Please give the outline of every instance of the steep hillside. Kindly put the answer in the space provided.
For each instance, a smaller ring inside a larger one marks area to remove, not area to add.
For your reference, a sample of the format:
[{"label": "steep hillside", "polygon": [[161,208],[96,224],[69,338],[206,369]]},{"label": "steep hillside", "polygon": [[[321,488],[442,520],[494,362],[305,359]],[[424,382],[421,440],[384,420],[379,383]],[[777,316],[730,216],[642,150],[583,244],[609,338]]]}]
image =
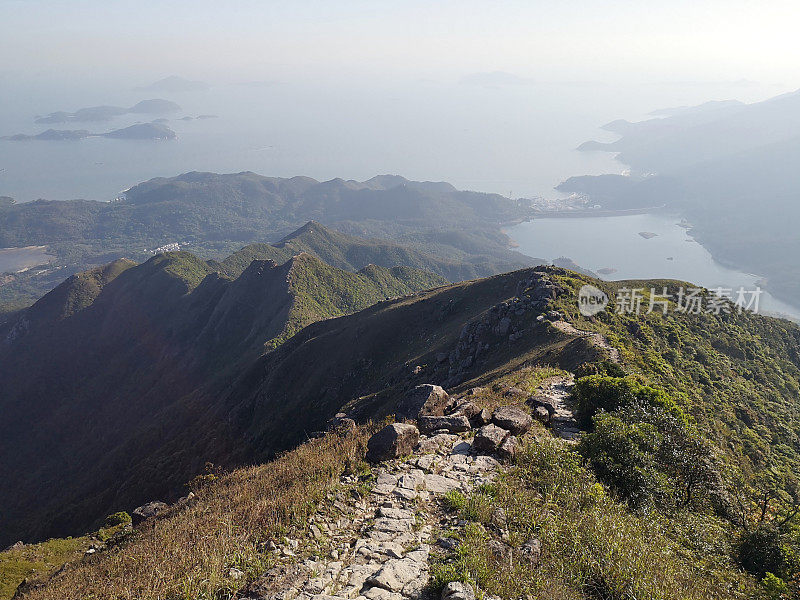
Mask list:
[{"label": "steep hillside", "polygon": [[[198,472],[208,454],[219,454],[213,428],[204,429],[202,415],[211,409],[241,368],[309,323],[357,311],[382,300],[445,284],[440,276],[407,267],[386,268],[369,265],[356,274],[331,267],[308,254],[300,254],[281,264],[256,260],[234,280],[219,274],[210,264],[187,253],[167,253],[138,266],[123,261],[72,278],[4,326],[0,348],[0,476],[5,483],[0,491],[0,546],[21,537],[28,540],[55,533],[71,533],[89,528],[109,506],[126,506],[147,495],[149,486],[163,494],[181,485],[188,475]],[[182,470],[170,474],[144,459],[156,455],[172,438],[189,432],[204,439],[162,459],[178,460]]]},{"label": "steep hillside", "polygon": [[[0,248],[45,245],[56,258],[52,266],[9,275],[0,286],[0,308],[11,309],[56,287],[64,276],[125,256],[141,262],[155,249],[174,243],[189,247],[199,257],[221,259],[246,244],[268,242],[282,237],[312,219],[352,235],[385,239],[415,247],[416,252],[385,245],[379,251],[386,259],[395,254],[411,263],[388,263],[428,267],[452,280],[482,276],[536,264],[532,259],[511,250],[500,225],[526,217],[526,209],[516,201],[502,196],[458,190],[446,183],[414,182],[395,176],[379,176],[364,182],[334,180],[322,182],[303,177],[280,179],[245,172],[236,174],[188,173],[172,178],[160,178],[141,183],[113,202],[47,201],[0,205]],[[353,240],[340,239],[337,243],[349,246],[354,255],[337,258],[360,268],[365,265]],[[418,251],[436,254],[440,259],[420,258]],[[307,238],[308,250],[313,250],[313,240]]]},{"label": "steep hillside", "polygon": [[313,221],[311,221],[275,244],[254,244],[246,246],[223,261],[222,265],[230,275],[236,275],[254,259],[270,259],[279,262],[303,251],[313,255],[329,265],[345,270],[356,271],[370,264],[389,267],[401,265],[421,269],[441,275],[450,281],[459,281],[476,278],[486,274],[483,268],[466,262],[444,260],[399,244],[381,240],[369,240],[341,233]]},{"label": "steep hillside", "polygon": [[[235,471],[215,484],[213,475],[196,480],[197,503],[172,508],[162,520],[149,521],[130,540],[70,566],[31,598],[111,597],[132,589],[137,598],[169,597],[181,593],[197,597],[273,598],[291,588],[345,598],[345,585],[405,593],[407,577],[430,576],[431,592],[452,581],[464,581],[507,600],[520,597],[577,599],[791,597],[800,568],[796,469],[800,452],[800,328],[789,322],[729,310],[697,314],[670,310],[627,314],[616,293],[632,286],[675,293],[680,282],[660,281],[606,283],[556,267],[537,267],[381,302],[355,314],[313,323],[253,363],[204,411],[195,411],[186,428],[170,427],[165,443],[142,460],[152,477],[161,471],[191,477],[177,456],[191,451],[222,465],[262,461],[305,440],[342,409],[358,421],[376,420],[405,409],[416,384],[441,383],[451,394],[454,416],[437,424],[458,434],[424,436],[412,455],[370,466],[363,464],[365,430],[341,429],[262,466]],[[518,427],[528,412],[542,423],[520,427],[517,450],[499,452],[500,464],[485,456],[494,426]],[[591,318],[579,315],[577,294],[586,283],[600,288],[612,299],[607,310]],[[477,424],[491,418],[496,424],[477,432],[461,427],[468,413]],[[171,407],[161,413],[163,423],[181,422],[181,411]],[[165,563],[157,581],[143,576],[157,560]],[[520,409],[511,420],[492,411],[508,404]],[[380,546],[406,530],[408,545]],[[384,560],[384,575],[357,577],[365,568],[379,568]],[[199,447],[198,430],[216,443]]]}]

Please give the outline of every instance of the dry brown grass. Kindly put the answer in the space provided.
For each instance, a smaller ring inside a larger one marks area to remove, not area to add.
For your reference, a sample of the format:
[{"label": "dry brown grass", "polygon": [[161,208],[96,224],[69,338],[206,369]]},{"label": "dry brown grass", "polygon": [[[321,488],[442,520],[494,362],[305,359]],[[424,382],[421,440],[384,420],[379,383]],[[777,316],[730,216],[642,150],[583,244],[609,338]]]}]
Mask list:
[{"label": "dry brown grass", "polygon": [[[192,504],[162,519],[144,524],[127,544],[92,558],[70,565],[43,588],[29,592],[25,597],[37,600],[83,600],[92,599],[161,600],[226,598],[270,566],[272,558],[264,543],[303,523],[329,490],[338,483],[338,475],[362,461],[368,432],[363,428],[346,437],[331,435],[307,443],[267,464],[237,470],[204,487]],[[234,579],[229,572],[234,567],[244,572],[248,577]]]}]

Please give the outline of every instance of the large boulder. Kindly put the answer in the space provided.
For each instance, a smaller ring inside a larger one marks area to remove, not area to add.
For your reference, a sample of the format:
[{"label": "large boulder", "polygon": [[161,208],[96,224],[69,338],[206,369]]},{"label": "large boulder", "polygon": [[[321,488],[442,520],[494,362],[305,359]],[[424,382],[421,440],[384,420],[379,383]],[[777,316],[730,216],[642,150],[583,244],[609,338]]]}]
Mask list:
[{"label": "large boulder", "polygon": [[418,425],[421,432],[427,434],[440,430],[444,430],[450,433],[458,433],[467,431],[471,429],[469,420],[465,415],[435,416],[423,415],[418,418]]},{"label": "large boulder", "polygon": [[398,419],[416,419],[421,415],[428,415],[439,416],[444,415],[450,401],[448,394],[441,386],[430,384],[422,384],[414,388],[406,394],[402,400],[398,403],[395,414]]},{"label": "large boulder", "polygon": [[419,430],[413,425],[401,423],[395,423],[385,427],[371,437],[367,444],[367,460],[371,462],[378,462],[404,456],[412,453],[419,440]]},{"label": "large boulder", "polygon": [[473,447],[477,452],[492,453],[496,452],[509,435],[509,431],[492,424],[488,424],[480,428],[475,437],[473,443]]},{"label": "large boulder", "polygon": [[512,434],[517,435],[523,434],[529,430],[533,424],[533,420],[530,414],[519,408],[507,406],[496,409],[492,417],[492,422],[496,425],[511,432]]},{"label": "large boulder", "polygon": [[170,506],[165,503],[160,501],[153,501],[138,507],[131,513],[131,516],[133,525],[136,525],[151,517],[155,517],[167,510]]}]

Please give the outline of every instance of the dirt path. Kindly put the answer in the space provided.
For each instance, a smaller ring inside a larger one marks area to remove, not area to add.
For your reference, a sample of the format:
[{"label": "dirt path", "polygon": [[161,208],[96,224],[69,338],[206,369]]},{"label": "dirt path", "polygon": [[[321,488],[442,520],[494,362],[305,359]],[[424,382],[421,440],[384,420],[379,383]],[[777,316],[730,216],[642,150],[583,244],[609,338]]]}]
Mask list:
[{"label": "dirt path", "polygon": [[430,438],[422,437],[418,454],[407,459],[386,462],[375,468],[376,481],[371,490],[358,494],[357,477],[341,477],[342,491],[330,498],[328,504],[310,519],[308,534],[297,540],[286,539],[272,549],[280,562],[240,597],[255,600],[334,600],[338,599],[389,600],[419,599],[424,597],[429,571],[428,561],[432,544],[436,543],[433,524],[443,496],[452,489],[468,493],[477,486],[491,480],[499,468],[499,463],[493,457],[473,454],[470,440],[454,435],[441,434]]},{"label": "dirt path", "polygon": [[568,334],[586,338],[595,346],[604,349],[609,353],[609,357],[612,362],[616,363],[620,362],[619,350],[611,346],[608,342],[605,337],[598,333],[582,330],[577,328],[567,321],[560,320],[552,323],[552,325],[561,331]]}]

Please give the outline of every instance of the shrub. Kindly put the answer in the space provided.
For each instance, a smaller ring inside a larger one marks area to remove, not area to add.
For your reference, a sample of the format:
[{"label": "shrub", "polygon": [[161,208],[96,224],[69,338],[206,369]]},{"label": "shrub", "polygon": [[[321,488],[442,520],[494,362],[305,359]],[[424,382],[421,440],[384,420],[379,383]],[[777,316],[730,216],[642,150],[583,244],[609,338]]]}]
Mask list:
[{"label": "shrub", "polygon": [[763,524],[756,529],[744,535],[741,540],[739,547],[739,558],[742,565],[746,570],[762,578],[766,577],[766,573],[783,574],[787,565],[781,545],[781,537],[778,528],[768,524]]},{"label": "shrub", "polygon": [[629,406],[635,403],[643,403],[661,408],[686,422],[686,416],[680,408],[664,390],[647,385],[634,376],[618,377],[599,375],[592,375],[578,379],[573,395],[578,411],[578,418],[584,428],[591,428],[593,418],[599,410],[610,412]]},{"label": "shrub", "polygon": [[109,528],[130,523],[132,521],[131,517],[127,512],[121,511],[107,516],[104,523],[104,528]]}]

